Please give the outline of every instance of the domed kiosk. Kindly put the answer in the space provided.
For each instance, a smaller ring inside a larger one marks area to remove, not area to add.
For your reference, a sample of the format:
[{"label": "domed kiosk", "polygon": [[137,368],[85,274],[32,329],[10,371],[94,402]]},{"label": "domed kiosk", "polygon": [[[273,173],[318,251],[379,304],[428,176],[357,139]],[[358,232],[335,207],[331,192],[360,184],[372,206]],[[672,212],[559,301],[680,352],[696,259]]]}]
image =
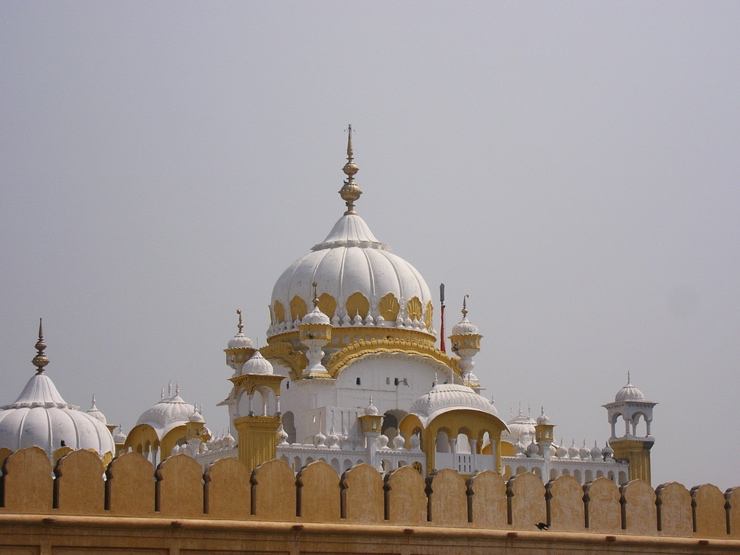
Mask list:
[{"label": "domed kiosk", "polygon": [[35,346],[38,351],[32,362],[37,368],[36,373],[28,382],[14,403],[0,407],[0,446],[15,451],[26,447],[37,446],[43,449],[52,460],[72,450],[85,449],[93,450],[106,461],[110,461],[116,450],[111,433],[102,421],[104,417],[96,407],[93,413],[80,411],[78,406],[71,405],[64,400],[51,379],[44,371],[50,360],[44,353],[45,347],[42,324],[40,321],[38,341]]}]

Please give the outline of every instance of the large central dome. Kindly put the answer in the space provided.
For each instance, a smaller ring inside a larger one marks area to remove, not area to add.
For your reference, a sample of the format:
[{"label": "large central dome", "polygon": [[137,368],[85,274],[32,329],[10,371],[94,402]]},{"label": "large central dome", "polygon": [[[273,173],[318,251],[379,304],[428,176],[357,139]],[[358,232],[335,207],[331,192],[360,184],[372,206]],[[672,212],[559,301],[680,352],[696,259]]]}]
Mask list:
[{"label": "large central dome", "polygon": [[318,296],[318,306],[331,320],[333,326],[367,326],[411,329],[433,335],[432,301],[430,291],[421,274],[408,262],[390,252],[390,248],[377,239],[364,221],[354,210],[354,203],[362,192],[353,180],[358,169],[352,160],[351,128],[348,143],[348,161],[344,168],[347,177],[340,193],[347,205],[347,211],[336,223],[324,241],[314,246],[311,252],[294,262],[279,278],[273,290],[270,307],[271,323],[267,333],[268,337],[293,331],[311,306],[313,298]]},{"label": "large central dome", "polygon": [[319,306],[331,319],[333,325],[364,325],[411,328],[432,333],[432,307],[430,290],[420,273],[408,262],[390,252],[388,246],[378,241],[362,218],[355,214],[345,214],[336,224],[324,241],[313,247],[312,252],[295,261],[279,278],[273,290],[271,302],[272,324],[268,332],[270,336],[293,329],[296,321],[302,318],[314,295],[313,283],[320,300]]}]

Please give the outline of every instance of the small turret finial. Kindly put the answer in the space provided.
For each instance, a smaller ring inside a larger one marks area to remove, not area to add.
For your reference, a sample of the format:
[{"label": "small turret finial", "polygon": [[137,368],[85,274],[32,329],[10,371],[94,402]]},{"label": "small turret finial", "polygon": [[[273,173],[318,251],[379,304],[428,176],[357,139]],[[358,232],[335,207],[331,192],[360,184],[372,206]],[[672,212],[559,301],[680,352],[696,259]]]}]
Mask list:
[{"label": "small turret finial", "polygon": [[47,346],[44,341],[43,334],[42,320],[40,317],[39,330],[39,335],[38,340],[35,346],[37,353],[32,362],[37,368],[37,374],[44,374],[44,368],[49,362],[49,358],[43,353]]},{"label": "small turret finial", "polygon": [[358,166],[353,161],[352,126],[348,124],[347,162],[343,168],[343,172],[348,176],[339,192],[341,197],[345,201],[347,208],[345,215],[357,214],[354,210],[354,203],[358,200],[362,193],[361,189],[354,181],[354,176],[359,170]]},{"label": "small turret finial", "polygon": [[469,296],[469,294],[465,294],[463,300],[463,307],[461,312],[462,312],[464,318],[466,316],[468,312],[466,306],[466,301]]},{"label": "small turret finial", "polygon": [[628,369],[628,385],[632,384],[631,383],[630,371]]},{"label": "small turret finial", "polygon": [[242,317],[242,313],[241,309],[237,309],[236,312],[238,315],[238,333],[242,333],[243,328]]},{"label": "small turret finial", "polygon": [[313,282],[312,284],[313,288],[313,301],[314,307],[317,307],[319,302],[319,298],[317,292],[317,282]]}]

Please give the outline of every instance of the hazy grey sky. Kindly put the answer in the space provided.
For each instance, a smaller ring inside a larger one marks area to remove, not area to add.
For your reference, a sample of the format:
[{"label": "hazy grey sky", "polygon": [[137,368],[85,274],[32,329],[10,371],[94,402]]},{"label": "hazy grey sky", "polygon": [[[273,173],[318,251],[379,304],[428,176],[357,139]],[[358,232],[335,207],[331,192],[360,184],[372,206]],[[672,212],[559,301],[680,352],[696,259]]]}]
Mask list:
[{"label": "hazy grey sky", "polygon": [[604,408],[628,376],[657,405],[654,420],[653,484],[676,480],[689,487],[710,481],[723,489],[740,484],[740,377],[740,108],[740,2],[263,2],[5,2],[0,3],[0,272],[0,404],[12,403],[30,376],[39,315],[44,317],[50,375],[66,400],[87,409],[93,392],[110,423],[122,423],[127,432],[170,380],[179,382],[185,400],[203,404],[206,421],[216,433],[228,427],[226,409],[214,405],[229,393],[223,349],[236,331],[236,308],[244,309],[246,334],[264,346],[271,289],[284,269],[324,238],[344,210],[340,197],[347,123],[354,125],[358,182],[365,193],[356,206],[377,237],[417,267],[432,288],[446,282],[450,323],[457,321],[462,295],[470,293],[469,316],[485,336],[475,369],[505,419],[520,405],[536,414],[542,404],[564,440],[603,445],[610,432]]}]

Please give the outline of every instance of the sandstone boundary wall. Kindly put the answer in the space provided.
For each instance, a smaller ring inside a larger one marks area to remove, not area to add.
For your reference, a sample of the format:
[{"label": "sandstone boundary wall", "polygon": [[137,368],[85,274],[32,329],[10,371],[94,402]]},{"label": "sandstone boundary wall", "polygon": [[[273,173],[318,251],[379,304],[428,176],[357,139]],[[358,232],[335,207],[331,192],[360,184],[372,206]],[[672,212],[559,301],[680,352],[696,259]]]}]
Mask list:
[{"label": "sandstone boundary wall", "polygon": [[[317,460],[296,473],[283,461],[270,460],[250,473],[240,461],[230,458],[218,460],[203,473],[199,463],[185,455],[171,456],[156,469],[139,453],[126,453],[105,467],[95,453],[77,450],[62,457],[53,468],[44,450],[34,447],[12,453],[1,449],[2,471],[0,478],[0,553],[94,553],[98,546],[105,546],[100,552],[112,553],[117,545],[126,552],[192,553],[205,552],[202,537],[228,542],[219,549],[225,552],[259,552],[394,553],[474,553],[477,547],[491,554],[498,547],[513,552],[552,552],[552,541],[570,553],[593,553],[596,549],[616,553],[691,553],[740,552],[740,487],[723,492],[710,483],[689,490],[676,482],[653,488],[638,479],[620,488],[604,477],[582,486],[571,476],[561,476],[545,485],[534,474],[520,474],[506,481],[495,472],[486,471],[467,478],[445,469],[425,478],[408,466],[383,475],[366,464],[356,466],[339,476],[329,464]],[[131,527],[148,531],[143,535],[130,534]],[[537,523],[549,525],[548,530],[538,531]],[[188,541],[189,531],[202,530]]]}]

